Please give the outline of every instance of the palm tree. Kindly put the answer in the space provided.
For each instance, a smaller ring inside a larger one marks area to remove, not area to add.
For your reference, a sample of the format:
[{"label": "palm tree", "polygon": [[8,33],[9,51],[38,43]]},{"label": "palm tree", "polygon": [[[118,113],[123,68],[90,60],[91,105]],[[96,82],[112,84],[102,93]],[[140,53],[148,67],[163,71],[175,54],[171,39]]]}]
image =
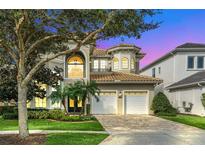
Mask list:
[{"label": "palm tree", "polygon": [[77,100],[77,102],[82,101],[82,106],[83,106],[82,108],[84,112],[85,116],[87,114],[86,103],[86,99],[90,100],[91,97],[94,97],[98,102],[99,100],[98,96],[100,91],[100,90],[97,86],[97,85],[94,81],[88,82],[87,83],[83,80],[84,81],[78,81],[72,84],[70,84],[68,89],[69,93],[69,97],[75,100]]},{"label": "palm tree", "polygon": [[59,103],[63,103],[61,104],[65,107],[64,108],[65,113],[68,113],[66,109],[65,100],[68,95],[68,88],[69,87],[60,85],[56,87],[54,92],[53,90],[49,97],[52,101],[52,103],[57,103],[55,102]]}]

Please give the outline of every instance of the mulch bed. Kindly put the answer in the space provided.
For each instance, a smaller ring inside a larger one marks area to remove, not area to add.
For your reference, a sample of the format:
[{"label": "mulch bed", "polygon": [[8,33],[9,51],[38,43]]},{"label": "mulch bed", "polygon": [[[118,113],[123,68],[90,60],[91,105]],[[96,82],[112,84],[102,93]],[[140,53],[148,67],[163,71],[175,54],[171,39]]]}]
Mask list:
[{"label": "mulch bed", "polygon": [[20,139],[18,135],[17,134],[14,134],[10,135],[0,135],[0,145],[40,145],[44,144],[46,139],[46,135],[44,134],[31,134],[30,136],[25,139]]}]

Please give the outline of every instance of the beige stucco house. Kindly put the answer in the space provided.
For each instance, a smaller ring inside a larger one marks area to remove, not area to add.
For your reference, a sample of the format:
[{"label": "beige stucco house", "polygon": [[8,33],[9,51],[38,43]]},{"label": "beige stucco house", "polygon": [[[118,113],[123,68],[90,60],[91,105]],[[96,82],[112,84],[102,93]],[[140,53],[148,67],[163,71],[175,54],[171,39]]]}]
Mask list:
[{"label": "beige stucco house", "polygon": [[[146,55],[142,53],[140,48],[136,46],[127,44],[121,44],[105,50],[100,49],[90,46],[83,46],[77,53],[60,57],[53,60],[46,65],[52,69],[56,66],[63,68],[64,72],[63,73],[64,79],[63,84],[67,84],[79,80],[83,80],[87,81],[94,80],[97,84],[101,91],[99,97],[101,101],[98,102],[94,99],[86,103],[90,104],[91,114],[150,114],[150,105],[152,101],[154,93],[154,87],[162,82],[160,79],[142,75],[138,75],[139,69],[139,61]],[[61,108],[60,103],[52,104],[50,99],[40,99],[36,98],[30,103],[30,107],[34,108],[37,107],[44,107],[50,109],[57,108]],[[66,101],[66,107],[69,112],[75,111],[79,111],[82,106],[80,103],[68,98]],[[50,87],[46,87],[48,95],[54,90]],[[69,44],[71,49],[73,44]]]}]

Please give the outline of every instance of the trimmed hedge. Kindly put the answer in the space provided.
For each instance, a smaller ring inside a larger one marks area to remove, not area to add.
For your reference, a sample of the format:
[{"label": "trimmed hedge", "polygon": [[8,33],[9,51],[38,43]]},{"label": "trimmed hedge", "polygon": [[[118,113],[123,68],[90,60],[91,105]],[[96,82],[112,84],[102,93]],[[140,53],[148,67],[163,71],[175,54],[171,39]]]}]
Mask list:
[{"label": "trimmed hedge", "polygon": [[153,110],[154,114],[158,115],[161,114],[162,116],[162,114],[166,115],[164,114],[176,115],[177,111],[178,110],[173,107],[172,106],[169,101],[165,94],[164,94],[161,92],[159,92],[156,96],[155,94],[155,98],[154,96],[153,102],[151,106],[151,110]]},{"label": "trimmed hedge", "polygon": [[[52,110],[44,109],[28,109],[28,119],[50,119],[64,121],[83,121],[96,120],[96,118],[92,116],[80,116],[76,115],[74,116],[69,115],[65,115],[64,111],[63,111],[59,109]],[[16,108],[15,108],[12,113],[4,113],[2,116],[3,119],[17,119],[18,117],[18,113]]]},{"label": "trimmed hedge", "polygon": [[14,113],[4,113],[2,116],[3,119],[8,119],[12,120],[13,119],[17,119],[18,118],[18,114]]},{"label": "trimmed hedge", "polygon": [[28,119],[48,119],[49,117],[49,112],[47,111],[28,111]]},{"label": "trimmed hedge", "polygon": [[3,115],[5,113],[13,113],[14,111],[15,106],[1,106],[0,109],[0,115]]}]

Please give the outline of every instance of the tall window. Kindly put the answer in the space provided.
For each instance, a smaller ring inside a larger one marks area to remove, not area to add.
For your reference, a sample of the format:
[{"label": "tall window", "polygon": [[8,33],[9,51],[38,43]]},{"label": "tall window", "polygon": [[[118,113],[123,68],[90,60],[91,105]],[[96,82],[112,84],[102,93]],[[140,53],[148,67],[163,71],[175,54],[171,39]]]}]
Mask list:
[{"label": "tall window", "polygon": [[204,57],[202,56],[198,56],[197,59],[197,68],[199,69],[203,69],[204,67]]},{"label": "tall window", "polygon": [[128,62],[128,58],[124,57],[123,57],[121,61],[122,61],[122,67],[123,69],[127,69],[129,64]]},{"label": "tall window", "polygon": [[[40,108],[46,108],[46,97],[43,98],[35,97],[35,107]],[[46,84],[42,84],[41,86],[41,90],[42,89],[46,90],[47,86]]]},{"label": "tall window", "polygon": [[155,77],[156,76],[155,69],[154,67],[152,70],[152,77]]},{"label": "tall window", "polygon": [[134,65],[134,59],[132,57],[131,62],[131,69],[135,69],[134,68],[135,63]]},{"label": "tall window", "polygon": [[94,60],[93,64],[94,62],[93,66],[94,70],[97,70],[99,67],[99,61],[98,60]]},{"label": "tall window", "polygon": [[105,69],[106,67],[106,61],[105,60],[101,60],[100,63],[100,67],[101,69]]},{"label": "tall window", "polygon": [[84,62],[82,58],[83,57],[77,56],[73,56],[67,59],[69,60],[67,60],[68,66],[68,78],[83,78],[84,76]]},{"label": "tall window", "polygon": [[113,69],[115,70],[119,69],[119,62],[118,58],[114,58],[113,61]]},{"label": "tall window", "polygon": [[194,67],[194,56],[188,56],[188,60],[187,67],[189,69],[193,69]]}]

